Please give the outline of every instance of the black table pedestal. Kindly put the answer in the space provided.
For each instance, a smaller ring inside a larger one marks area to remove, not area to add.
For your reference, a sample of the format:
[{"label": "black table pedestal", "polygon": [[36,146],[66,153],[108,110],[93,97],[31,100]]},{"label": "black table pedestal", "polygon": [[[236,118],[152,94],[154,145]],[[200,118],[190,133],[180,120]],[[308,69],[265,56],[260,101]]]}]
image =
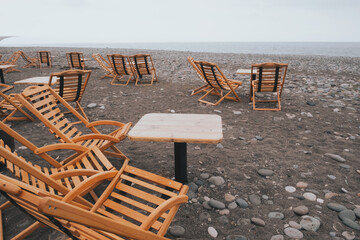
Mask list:
[{"label": "black table pedestal", "polygon": [[3,69],[0,69],[0,75],[1,83],[4,84],[5,84],[4,76],[3,73]]},{"label": "black table pedestal", "polygon": [[187,144],[185,143],[179,143],[175,142],[174,145],[175,165],[175,180],[179,182],[184,184],[187,183]]}]

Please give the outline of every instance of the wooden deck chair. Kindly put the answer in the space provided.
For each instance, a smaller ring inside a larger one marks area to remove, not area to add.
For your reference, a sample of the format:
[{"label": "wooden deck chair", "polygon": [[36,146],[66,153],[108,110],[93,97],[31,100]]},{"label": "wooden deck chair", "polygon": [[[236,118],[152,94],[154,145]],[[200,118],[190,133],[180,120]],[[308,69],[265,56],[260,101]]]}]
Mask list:
[{"label": "wooden deck chair", "polygon": [[[225,99],[236,101],[241,101],[235,90],[242,85],[242,82],[237,80],[227,79],[226,77],[217,64],[203,61],[193,61],[197,67],[201,72],[207,82],[209,86],[199,90],[206,93],[197,100],[203,103],[209,104],[213,106],[216,106]],[[209,94],[217,95],[220,99],[214,103],[204,100]],[[234,95],[234,97],[229,97],[230,93]]]},{"label": "wooden deck chair", "polygon": [[[15,52],[11,55],[7,61],[0,61],[0,65],[15,65],[15,64],[21,55],[21,52],[19,51],[17,51]],[[12,72],[16,71],[14,72],[22,72],[14,67],[10,67],[12,68],[8,68],[3,72],[5,73]]]},{"label": "wooden deck chair", "polygon": [[32,58],[26,54],[22,51],[20,51],[21,57],[28,63],[22,68],[28,68],[34,66],[34,67],[38,67],[39,65],[38,58]]},{"label": "wooden deck chair", "polygon": [[[113,79],[111,83],[113,85],[128,85],[129,81],[135,78],[135,73],[129,58],[128,56],[119,54],[109,54],[111,55],[107,55],[110,64],[114,74]],[[128,78],[126,77],[129,76]]]},{"label": "wooden deck chair", "polygon": [[[132,65],[135,70],[136,76],[135,85],[152,85],[154,81],[158,81],[157,79],[156,70],[152,60],[152,58],[150,54],[138,54],[129,57]],[[151,80],[147,81],[149,83],[144,83],[140,84],[138,83],[145,81],[142,77],[147,75],[151,75]]]},{"label": "wooden deck chair", "polygon": [[[5,93],[14,87],[4,84],[0,83],[0,96],[3,100],[0,100],[0,117],[3,117],[2,122],[4,123],[8,121],[16,121],[27,120],[34,121],[34,119],[27,113],[22,109],[22,104],[15,98],[16,94],[10,94],[8,95]],[[14,116],[17,112],[21,113],[24,116]]]},{"label": "wooden deck chair", "polygon": [[66,53],[66,55],[68,63],[70,69],[80,69],[85,70],[85,63],[83,55],[83,53],[77,52],[68,52],[70,53]]},{"label": "wooden deck chair", "polygon": [[38,51],[38,59],[39,67],[43,69],[45,64],[46,68],[52,68],[52,62],[51,53],[48,51]]},{"label": "wooden deck chair", "polygon": [[93,55],[92,53],[92,57],[97,61],[101,68],[102,67],[106,72],[107,73],[100,78],[102,79],[108,77],[112,78],[116,76],[115,75],[112,69],[110,62],[108,61],[99,54],[98,53],[94,53]]},{"label": "wooden deck chair", "polygon": [[[103,120],[92,122],[91,123],[80,114],[72,107],[52,89],[48,86],[32,86],[25,89],[22,93],[17,96],[20,102],[41,121],[55,136],[60,142],[75,143],[86,146],[95,145],[103,152],[108,155],[125,159],[127,157],[117,148],[114,145],[124,139],[131,126],[130,122],[125,124],[117,121]],[[95,127],[102,126],[112,126],[117,128],[114,131],[108,134],[103,134]],[[71,112],[72,117],[79,121],[77,122],[73,122],[66,118],[60,108],[61,104],[66,109]],[[77,123],[81,125],[82,129],[87,130],[91,133],[89,134],[84,134],[76,127]],[[110,147],[113,151],[108,151]]]},{"label": "wooden deck chair", "polygon": [[205,90],[203,89],[208,89],[209,87],[209,85],[205,79],[200,69],[196,66],[195,61],[190,55],[187,59],[196,72],[198,76],[205,84],[202,86],[193,90],[190,96],[195,95],[203,91]]},{"label": "wooden deck chair", "polygon": [[51,73],[49,81],[49,86],[52,86],[55,90],[65,101],[70,102],[74,102],[76,106],[75,109],[78,111],[88,120],[84,110],[80,104],[80,102],[83,96],[89,79],[92,71],[90,70],[68,70],[63,72]]},{"label": "wooden deck chair", "polygon": [[[251,67],[251,76],[256,75],[256,78],[251,80],[250,95],[250,99],[253,103],[253,110],[281,111],[281,103],[280,105],[282,91],[285,80],[286,75],[288,66],[288,64],[270,62],[270,63],[253,64]],[[276,99],[260,99],[259,101],[259,96],[255,96],[262,92],[271,92],[276,93]],[[277,108],[262,108],[256,107],[256,103],[263,103],[265,102],[274,102],[277,104]]]}]

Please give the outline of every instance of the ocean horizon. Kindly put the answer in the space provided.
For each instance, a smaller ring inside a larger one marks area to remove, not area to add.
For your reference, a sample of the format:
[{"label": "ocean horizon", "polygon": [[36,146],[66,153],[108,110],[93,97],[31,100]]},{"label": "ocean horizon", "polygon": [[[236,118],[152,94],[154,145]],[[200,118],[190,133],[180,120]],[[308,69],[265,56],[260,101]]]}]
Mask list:
[{"label": "ocean horizon", "polygon": [[223,53],[265,54],[294,55],[308,55],[335,56],[360,57],[360,42],[162,42],[113,43],[52,43],[45,43],[17,44],[5,43],[4,41],[0,41],[0,47],[64,47],[87,48],[112,48],[135,49],[164,50],[198,52]]}]

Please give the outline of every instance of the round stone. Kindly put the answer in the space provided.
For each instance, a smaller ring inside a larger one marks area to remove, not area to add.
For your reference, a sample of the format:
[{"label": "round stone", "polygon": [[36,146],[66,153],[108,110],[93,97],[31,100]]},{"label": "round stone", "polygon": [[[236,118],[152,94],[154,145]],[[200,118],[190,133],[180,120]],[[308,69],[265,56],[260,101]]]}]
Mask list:
[{"label": "round stone", "polygon": [[331,192],[329,192],[325,194],[325,199],[331,199],[333,197],[338,195],[338,194]]},{"label": "round stone", "polygon": [[342,221],[345,225],[349,227],[358,231],[360,231],[360,225],[354,221],[350,220],[351,219],[344,218]]},{"label": "round stone", "polygon": [[356,219],[355,213],[352,210],[346,209],[344,210],[340,212],[339,212],[338,216],[341,220],[345,220],[343,219],[345,218],[349,219],[353,221]]},{"label": "round stone", "polygon": [[226,237],[225,240],[248,240],[245,236],[239,235],[230,235]]},{"label": "round stone", "polygon": [[303,216],[301,221],[300,222],[301,227],[306,230],[308,231],[312,231],[316,232],[319,229],[320,225],[320,221],[317,219],[313,217],[309,216]]},{"label": "round stone", "polygon": [[340,212],[347,209],[346,207],[340,204],[336,203],[331,203],[327,204],[327,207],[332,210],[338,212]]},{"label": "round stone", "polygon": [[218,233],[215,228],[211,227],[209,227],[208,230],[209,235],[214,238],[216,238],[218,235]]},{"label": "round stone", "polygon": [[286,186],[285,189],[287,192],[292,193],[296,191],[296,188],[292,186]]},{"label": "round stone", "polygon": [[91,103],[87,105],[87,108],[94,108],[98,105],[95,103]]},{"label": "round stone", "polygon": [[217,209],[224,209],[226,207],[225,204],[219,201],[212,199],[210,199],[209,203],[208,201],[209,205],[210,206]]},{"label": "round stone", "polygon": [[303,237],[303,233],[300,231],[294,228],[289,227],[285,229],[284,232],[287,236],[293,239],[302,239]]},{"label": "round stone", "polygon": [[284,240],[284,236],[282,235],[273,235],[270,240]]},{"label": "round stone", "polygon": [[225,209],[227,208],[220,210],[219,213],[221,215],[226,215],[230,214],[230,213],[229,209]]},{"label": "round stone", "polygon": [[211,217],[209,213],[207,212],[201,212],[199,215],[199,219],[201,222],[206,221],[208,221]]},{"label": "round stone", "polygon": [[243,199],[242,198],[238,198],[237,197],[236,202],[239,206],[239,207],[244,209],[248,207],[248,203]]},{"label": "round stone", "polygon": [[259,205],[261,204],[261,200],[260,196],[259,196],[255,194],[250,194],[248,198],[251,203],[255,205]]},{"label": "round stone", "polygon": [[211,176],[207,173],[202,173],[201,172],[200,177],[205,180],[209,178]]},{"label": "round stone", "polygon": [[219,186],[225,183],[225,180],[220,176],[213,176],[211,177],[210,177],[208,181],[213,184],[217,186]]},{"label": "round stone", "polygon": [[228,224],[230,222],[228,218],[225,216],[221,216],[217,218],[217,221],[222,224]]},{"label": "round stone", "polygon": [[224,199],[225,197],[225,201],[228,202],[232,202],[236,199],[235,198],[233,195],[226,193]]},{"label": "round stone", "polygon": [[268,176],[272,176],[274,173],[274,171],[269,169],[259,169],[258,172],[258,174],[264,177]]},{"label": "round stone", "polygon": [[296,187],[300,188],[304,188],[308,187],[308,183],[300,181],[300,183],[299,181],[296,185]]},{"label": "round stone", "polygon": [[195,182],[191,182],[188,184],[189,190],[190,191],[191,191],[195,193],[197,192],[198,188],[197,184],[193,183]]},{"label": "round stone", "polygon": [[327,153],[324,154],[324,155],[329,157],[334,160],[340,162],[346,162],[346,160],[340,156],[335,154]]},{"label": "round stone", "polygon": [[228,209],[232,210],[236,208],[237,208],[237,203],[236,202],[232,202],[228,204]]},{"label": "round stone", "polygon": [[336,179],[336,176],[332,175],[327,175],[329,179],[334,180]]},{"label": "round stone", "polygon": [[274,219],[274,218],[277,219],[284,219],[284,214],[280,212],[270,212],[268,215],[269,218]]},{"label": "round stone", "polygon": [[262,219],[258,218],[253,218],[255,217],[251,218],[251,222],[256,225],[259,226],[265,226],[265,223]]},{"label": "round stone", "polygon": [[289,221],[289,225],[294,228],[300,230],[301,229],[301,225],[294,221]]},{"label": "round stone", "polygon": [[202,205],[204,208],[209,210],[213,208],[209,205],[209,201],[204,201],[202,204]]},{"label": "round stone", "polygon": [[178,225],[174,225],[176,226],[172,226],[169,230],[170,234],[174,236],[175,237],[180,237],[184,235],[185,233],[185,229],[182,227]]},{"label": "round stone", "polygon": [[356,235],[355,237],[355,233],[351,232],[351,233],[347,231],[344,231],[342,234],[343,238],[344,236],[346,240],[351,240],[355,239]]},{"label": "round stone", "polygon": [[360,208],[357,208],[353,210],[355,214],[359,219],[360,217]]},{"label": "round stone", "polygon": [[196,193],[192,192],[194,191],[189,190],[187,193],[187,195],[190,200],[194,198],[196,198]]},{"label": "round stone", "polygon": [[310,201],[315,201],[316,199],[317,198],[315,194],[308,192],[307,192],[303,194],[304,198]]},{"label": "round stone", "polygon": [[296,213],[296,214],[301,216],[304,215],[308,214],[309,210],[307,207],[302,205],[303,206],[300,206],[293,208],[294,213]]}]

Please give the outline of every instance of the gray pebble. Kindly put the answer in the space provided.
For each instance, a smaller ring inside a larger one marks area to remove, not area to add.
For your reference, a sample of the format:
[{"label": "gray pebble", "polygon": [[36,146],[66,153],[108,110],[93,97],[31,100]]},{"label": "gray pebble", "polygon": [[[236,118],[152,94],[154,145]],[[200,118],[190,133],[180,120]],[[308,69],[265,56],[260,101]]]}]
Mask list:
[{"label": "gray pebble", "polygon": [[273,235],[270,240],[284,240],[284,236],[282,235]]},{"label": "gray pebble", "polygon": [[294,221],[289,221],[289,225],[294,228],[300,230],[302,228],[301,225]]},{"label": "gray pebble", "polygon": [[347,231],[344,231],[342,234],[343,238],[344,236],[346,240],[351,240],[355,239],[355,234],[353,232],[351,233]]},{"label": "gray pebble", "polygon": [[230,222],[228,218],[225,216],[221,216],[217,218],[217,221],[222,224],[224,224],[224,225],[229,223]]},{"label": "gray pebble", "polygon": [[304,196],[300,195],[294,195],[294,197],[300,200],[304,200],[305,199]]},{"label": "gray pebble", "polygon": [[336,176],[332,175],[327,175],[329,179],[334,180],[336,179]]},{"label": "gray pebble", "polygon": [[187,194],[188,197],[191,201],[191,199],[196,198],[196,194],[194,192],[190,191],[188,191]]},{"label": "gray pebble", "polygon": [[258,172],[258,174],[265,177],[268,176],[272,176],[274,173],[274,171],[269,169],[259,169]]},{"label": "gray pebble", "polygon": [[197,192],[198,188],[197,184],[193,183],[195,182],[191,182],[188,184],[189,190],[190,191],[191,191],[195,193]]},{"label": "gray pebble", "polygon": [[219,143],[215,146],[218,148],[223,149],[225,147],[220,143]]},{"label": "gray pebble", "polygon": [[245,236],[239,235],[230,235],[226,237],[225,240],[248,240]]},{"label": "gray pebble", "polygon": [[94,108],[98,105],[95,103],[91,103],[87,105],[87,108]]},{"label": "gray pebble", "polygon": [[213,176],[211,177],[210,177],[208,181],[213,184],[217,186],[221,185],[225,183],[225,180],[220,176]]},{"label": "gray pebble", "polygon": [[270,212],[268,215],[269,218],[274,219],[274,218],[277,219],[284,219],[284,214],[280,212]]},{"label": "gray pebble", "polygon": [[360,208],[357,208],[353,210],[355,214],[357,217],[358,218],[360,218]]},{"label": "gray pebble", "polygon": [[215,228],[211,227],[209,227],[208,230],[209,235],[214,238],[216,238],[218,235],[218,233]]},{"label": "gray pebble", "polygon": [[295,213],[301,216],[304,215],[308,214],[309,210],[307,207],[302,205],[303,206],[300,206],[293,208],[294,213]]},{"label": "gray pebble", "polygon": [[327,206],[328,208],[334,211],[340,212],[348,208],[346,208],[346,207],[340,204],[336,203],[328,203]]},{"label": "gray pebble", "polygon": [[236,202],[239,206],[239,207],[244,209],[248,207],[248,203],[243,199],[242,198],[238,198],[237,197]]},{"label": "gray pebble", "polygon": [[289,237],[295,239],[302,239],[303,237],[303,233],[300,231],[294,228],[289,227],[284,229],[284,233]]},{"label": "gray pebble", "polygon": [[265,226],[265,223],[262,219],[258,218],[253,218],[255,217],[251,218],[251,222],[256,225],[259,226]]},{"label": "gray pebble", "polygon": [[346,162],[346,160],[340,156],[335,154],[327,153],[324,154],[324,155],[329,157],[334,160],[340,162]]},{"label": "gray pebble", "polygon": [[264,138],[260,136],[255,136],[255,137],[258,141],[262,141]]},{"label": "gray pebble", "polygon": [[207,179],[211,176],[207,173],[201,173],[200,176],[201,178],[206,180]]},{"label": "gray pebble", "polygon": [[343,209],[340,213],[339,211],[338,217],[342,220],[344,220],[344,218],[350,219],[350,220],[354,221],[356,218],[355,214],[352,210],[346,209],[344,211]]},{"label": "gray pebble", "polygon": [[350,169],[351,167],[349,165],[345,164],[339,164],[340,167],[346,169]]},{"label": "gray pebble", "polygon": [[261,200],[260,196],[259,196],[255,194],[250,194],[248,198],[251,203],[255,205],[259,205],[261,204]]},{"label": "gray pebble", "polygon": [[313,217],[309,216],[303,216],[301,221],[300,222],[300,226],[301,224],[302,228],[308,231],[312,231],[316,232],[319,228],[321,223],[320,222],[319,220]]},{"label": "gray pebble", "polygon": [[213,208],[209,205],[209,201],[204,201],[202,204],[202,205],[204,208],[209,210]]},{"label": "gray pebble", "polygon": [[211,218],[210,214],[207,212],[201,212],[199,215],[199,219],[201,222],[206,221]]},{"label": "gray pebble", "polygon": [[236,202],[232,202],[228,204],[228,209],[232,210],[236,208],[237,208],[237,203]]},{"label": "gray pebble", "polygon": [[345,225],[353,229],[360,231],[360,225],[354,221],[350,220],[352,219],[344,218],[342,221]]},{"label": "gray pebble", "polygon": [[224,203],[220,201],[212,199],[210,199],[209,203],[208,201],[209,205],[210,206],[217,209],[224,209],[226,207]]},{"label": "gray pebble", "polygon": [[329,232],[329,236],[334,237],[336,237],[336,232]]},{"label": "gray pebble", "polygon": [[185,233],[185,229],[182,227],[178,225],[174,225],[176,226],[171,226],[171,228],[169,230],[170,234],[176,237],[180,237],[184,235]]}]

